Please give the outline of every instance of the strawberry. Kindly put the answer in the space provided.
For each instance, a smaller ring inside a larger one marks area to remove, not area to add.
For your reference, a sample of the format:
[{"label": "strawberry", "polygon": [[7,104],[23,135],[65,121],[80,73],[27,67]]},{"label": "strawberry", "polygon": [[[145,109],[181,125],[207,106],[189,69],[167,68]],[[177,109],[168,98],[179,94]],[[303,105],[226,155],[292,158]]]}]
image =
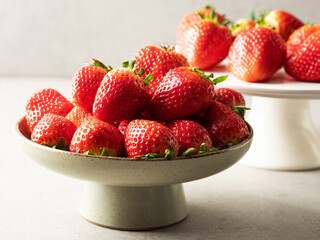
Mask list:
[{"label": "strawberry", "polygon": [[243,118],[245,113],[245,110],[249,110],[251,108],[247,108],[245,107],[246,105],[245,100],[242,94],[239,92],[233,89],[229,88],[218,88],[220,89],[216,89],[216,91],[215,100],[222,103],[226,105],[232,109],[240,116]]},{"label": "strawberry", "polygon": [[125,147],[127,154],[130,158],[147,158],[162,157],[169,158],[174,157],[178,154],[179,150],[179,144],[175,136],[171,130],[165,126],[157,122],[148,120],[133,120],[128,124],[125,135]]},{"label": "strawberry", "polygon": [[179,145],[179,155],[185,156],[187,155],[189,156],[194,155],[200,152],[201,153],[205,152],[206,149],[212,149],[213,146],[210,134],[208,132],[204,127],[197,123],[189,120],[175,120],[166,124],[167,127],[172,130],[176,137],[178,141]]},{"label": "strawberry", "polygon": [[121,156],[123,150],[124,144],[124,140],[122,135],[116,127],[108,123],[92,118],[81,125],[76,131],[71,141],[70,147],[70,151],[73,152],[83,153],[91,155],[112,156]]},{"label": "strawberry", "polygon": [[92,114],[88,112],[88,111],[81,107],[77,106],[76,106],[68,113],[69,114],[65,117],[72,122],[78,127],[86,121],[92,118]]},{"label": "strawberry", "polygon": [[227,106],[217,101],[213,101],[213,102],[207,110],[205,126],[211,136],[212,140],[214,146],[222,147],[224,148],[238,143],[248,136],[249,132],[248,128],[244,120],[231,109]]},{"label": "strawberry", "polygon": [[213,100],[214,96],[214,83],[224,80],[227,76],[220,77],[216,79],[213,79],[213,74],[209,75],[205,75],[201,69],[197,68],[180,67],[170,70],[156,89],[150,102],[148,110],[151,114],[154,120],[161,121],[167,121],[187,118],[200,112],[207,108]]},{"label": "strawberry", "polygon": [[290,36],[286,44],[287,46],[287,59],[290,58],[295,51],[297,47],[303,43],[311,34],[317,31],[320,31],[320,24],[316,25],[307,25],[302,27],[298,29],[293,33]]},{"label": "strawberry", "polygon": [[74,106],[63,96],[57,91],[53,89],[47,88],[49,89],[44,89],[36,92],[28,99],[26,107],[26,117],[27,123],[31,133],[34,128],[44,115],[50,113],[56,114],[65,117],[69,113]]},{"label": "strawberry", "polygon": [[69,149],[69,145],[73,136],[73,135],[77,128],[72,122],[65,118],[61,116],[53,114],[45,114],[37,124],[33,130],[31,136],[31,141],[44,145],[55,148],[59,149],[68,150]]},{"label": "strawberry", "polygon": [[91,65],[80,68],[74,75],[72,80],[71,97],[71,101],[74,105],[79,106],[90,112],[92,112],[93,103],[95,98],[96,93],[99,87],[102,80],[107,73],[113,69],[109,65],[107,68],[104,64],[97,60],[93,59],[93,63]]},{"label": "strawberry", "polygon": [[290,35],[297,29],[303,26],[304,24],[302,21],[293,15],[287,12],[282,10],[276,9],[277,10],[273,10],[266,14],[263,20],[264,22],[263,24],[270,27],[274,28],[276,32],[280,34],[280,35],[284,41],[287,41]]},{"label": "strawberry", "polygon": [[215,10],[212,6],[206,6],[206,7],[193,12],[187,13],[181,20],[178,25],[177,30],[177,38],[181,38],[180,37],[184,32],[185,30],[189,28],[192,23],[199,21],[201,21],[201,15],[206,18],[206,17],[210,17],[215,18],[218,23],[222,24],[226,22],[225,16],[220,14],[217,12]]},{"label": "strawberry", "polygon": [[205,69],[211,67],[225,59],[227,57],[229,48],[233,40],[233,37],[229,29],[225,26],[219,23],[216,18],[212,17],[213,16],[206,17],[200,14],[201,20],[199,21],[192,22],[188,28],[181,34],[177,36],[176,43],[176,51],[184,55],[187,59],[191,67],[199,67]]},{"label": "strawberry", "polygon": [[160,48],[153,46],[147,46],[142,48],[137,52],[135,53],[133,57],[136,61],[134,67],[138,69],[143,68],[145,69],[145,74],[141,76],[145,77],[149,74],[153,75],[154,80],[150,82],[149,87],[152,91],[154,90],[168,71],[177,67],[186,66],[190,66],[187,60],[182,54],[175,52],[174,48],[163,44]]},{"label": "strawberry", "polygon": [[124,120],[120,122],[118,126],[118,130],[120,131],[123,136],[125,136],[125,132],[128,125],[131,121],[132,120]]},{"label": "strawberry", "polygon": [[286,46],[279,34],[269,28],[259,26],[239,34],[231,46],[228,54],[229,64],[229,71],[233,73],[238,78],[248,82],[261,82],[266,80],[279,69],[284,65],[286,54]]},{"label": "strawberry", "polygon": [[131,119],[142,113],[145,109],[150,100],[149,90],[146,86],[153,77],[150,75],[144,79],[141,77],[145,72],[143,68],[140,69],[139,73],[136,73],[137,69],[133,67],[135,63],[135,59],[134,61],[124,63],[124,66],[129,68],[119,68],[111,71],[106,74],[97,92],[93,108],[93,116],[98,119],[103,121],[114,122]]},{"label": "strawberry", "polygon": [[320,30],[314,32],[307,37],[301,44],[296,47],[294,53],[287,59],[285,67],[286,72],[293,77],[297,79],[302,81],[315,82],[320,82]]}]

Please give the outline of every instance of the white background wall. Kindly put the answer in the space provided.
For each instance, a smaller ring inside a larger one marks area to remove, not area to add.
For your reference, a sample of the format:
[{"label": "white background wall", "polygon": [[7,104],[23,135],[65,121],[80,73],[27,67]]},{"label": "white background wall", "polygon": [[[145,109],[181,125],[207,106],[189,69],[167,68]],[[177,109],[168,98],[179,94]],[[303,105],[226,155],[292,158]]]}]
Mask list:
[{"label": "white background wall", "polygon": [[76,69],[94,57],[110,65],[119,66],[121,62],[131,58],[132,54],[141,47],[148,44],[159,44],[165,42],[174,44],[177,24],[184,14],[209,4],[213,4],[219,12],[224,13],[232,20],[247,16],[250,9],[272,9],[279,8],[291,12],[304,21],[309,20],[314,23],[320,23],[320,16],[319,12],[320,0],[291,1],[271,0],[267,1],[263,0],[232,1],[222,0],[112,0],[32,0],[27,1],[19,0],[0,0],[0,76],[71,77]]}]

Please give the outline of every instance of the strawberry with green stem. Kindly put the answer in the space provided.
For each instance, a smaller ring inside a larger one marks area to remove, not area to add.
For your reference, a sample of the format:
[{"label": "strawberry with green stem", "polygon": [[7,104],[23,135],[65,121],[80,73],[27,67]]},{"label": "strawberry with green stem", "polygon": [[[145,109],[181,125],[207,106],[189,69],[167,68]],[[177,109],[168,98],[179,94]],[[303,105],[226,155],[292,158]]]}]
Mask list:
[{"label": "strawberry with green stem", "polygon": [[177,28],[177,34],[176,32],[177,39],[189,28],[192,23],[199,21],[201,21],[201,16],[204,18],[211,16],[216,21],[221,24],[226,24],[230,22],[230,21],[226,19],[224,13],[223,15],[217,12],[213,6],[209,5],[205,7],[192,12],[187,13],[180,21]]},{"label": "strawberry with green stem", "polygon": [[230,46],[233,40],[233,36],[228,28],[225,23],[221,24],[218,20],[213,9],[209,16],[199,13],[200,21],[192,22],[188,28],[184,30],[182,34],[178,34],[176,41],[176,51],[184,55],[187,59],[191,67],[198,67],[206,69],[215,65],[223,60],[227,57]]},{"label": "strawberry with green stem", "polygon": [[76,131],[71,141],[70,147],[70,151],[73,152],[83,153],[91,155],[108,156],[121,156],[123,151],[124,143],[124,139],[122,135],[116,127],[111,124],[92,118],[81,125]]},{"label": "strawberry with green stem", "polygon": [[225,148],[232,146],[240,142],[248,136],[249,132],[248,128],[244,120],[238,115],[229,107],[222,103],[214,100],[207,110],[206,115],[205,126],[211,136],[212,140],[214,146]]},{"label": "strawberry with green stem", "polygon": [[149,105],[148,110],[151,114],[154,120],[159,121],[169,121],[177,119],[185,119],[203,111],[210,105],[214,98],[215,91],[214,89],[214,85],[226,79],[228,76],[222,76],[215,79],[213,74],[207,75],[199,68],[180,67],[170,70],[158,86],[153,95]]},{"label": "strawberry with green stem", "polygon": [[236,112],[237,114],[243,118],[244,118],[245,112],[246,110],[250,110],[250,108],[248,108],[247,109],[245,100],[242,94],[239,92],[233,89],[229,88],[218,88],[217,90],[216,88],[215,100],[222,103],[226,105]]},{"label": "strawberry with green stem", "polygon": [[28,99],[26,107],[26,120],[31,133],[34,128],[44,115],[50,113],[65,117],[72,109],[75,106],[71,103],[62,95],[54,89],[48,88],[36,92]]},{"label": "strawberry with green stem", "polygon": [[93,105],[96,94],[101,82],[106,74],[113,69],[111,66],[106,66],[101,62],[93,58],[93,62],[89,65],[81,68],[74,74],[72,81],[71,94],[71,101],[74,105],[79,106],[89,112],[92,112]]},{"label": "strawberry with green stem", "polygon": [[31,141],[50,147],[58,149],[67,150],[69,149],[69,145],[73,136],[73,135],[77,128],[71,121],[61,116],[53,114],[45,114],[35,127],[31,135]]},{"label": "strawberry with green stem", "polygon": [[168,44],[163,44],[159,47],[153,46],[146,46],[140,49],[134,54],[133,59],[136,59],[134,67],[138,69],[144,68],[145,72],[141,77],[145,77],[150,74],[155,78],[150,82],[149,87],[152,93],[168,71],[177,67],[185,66],[189,66],[187,59],[181,54],[176,52],[174,47],[170,47]]},{"label": "strawberry with green stem", "polygon": [[259,26],[239,34],[235,39],[230,48],[228,56],[229,64],[229,71],[233,73],[237,77],[242,80],[249,82],[262,82],[268,79],[284,65],[286,56],[286,46],[280,35],[270,28]]},{"label": "strawberry with green stem", "polygon": [[179,155],[185,156],[189,156],[194,155],[198,153],[205,153],[209,149],[213,148],[211,137],[207,130],[204,127],[197,123],[189,120],[175,120],[167,123],[166,125],[175,135],[178,141],[179,145]]},{"label": "strawberry with green stem", "polygon": [[145,111],[150,99],[150,94],[147,86],[153,78],[150,74],[145,78],[142,77],[145,73],[144,67],[139,69],[135,67],[135,60],[123,63],[123,68],[115,69],[107,73],[101,83],[96,95],[93,108],[93,116],[100,120],[110,122],[118,122],[125,120],[132,119]]},{"label": "strawberry with green stem", "polygon": [[179,144],[173,132],[167,127],[157,122],[149,120],[141,120],[137,119],[130,122],[126,128],[125,137],[125,147],[128,157],[133,158],[141,159],[156,158],[165,158],[169,159],[174,157],[178,155],[179,149]]}]

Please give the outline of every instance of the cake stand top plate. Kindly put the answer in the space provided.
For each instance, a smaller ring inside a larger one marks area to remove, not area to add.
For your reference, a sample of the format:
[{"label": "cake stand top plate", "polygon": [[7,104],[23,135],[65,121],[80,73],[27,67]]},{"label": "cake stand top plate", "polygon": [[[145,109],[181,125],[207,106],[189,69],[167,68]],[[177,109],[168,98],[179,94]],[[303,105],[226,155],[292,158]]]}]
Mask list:
[{"label": "cake stand top plate", "polygon": [[227,68],[227,64],[224,63],[206,71],[206,72],[210,73],[214,73],[215,76],[228,75],[227,80],[217,85],[218,88],[223,87],[227,87],[232,88],[239,91],[244,94],[254,96],[266,97],[281,98],[306,99],[320,99],[320,82],[308,82],[298,81],[286,74],[283,68],[274,74],[268,81],[261,83],[251,83],[243,81],[239,79],[232,74],[228,72]]}]

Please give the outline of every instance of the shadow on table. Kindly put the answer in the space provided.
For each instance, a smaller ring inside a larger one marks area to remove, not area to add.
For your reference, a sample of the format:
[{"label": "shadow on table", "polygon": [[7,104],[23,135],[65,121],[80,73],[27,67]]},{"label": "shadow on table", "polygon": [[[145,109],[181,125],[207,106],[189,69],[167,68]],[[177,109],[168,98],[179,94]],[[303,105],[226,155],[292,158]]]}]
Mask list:
[{"label": "shadow on table", "polygon": [[[170,227],[157,230],[154,232],[161,233],[162,240],[165,234],[168,239],[192,239],[196,240],[205,239],[299,239],[319,239],[320,233],[320,229],[319,220],[320,212],[313,211],[307,207],[303,208],[285,204],[281,202],[276,202],[271,199],[266,198],[262,199],[252,196],[247,196],[246,202],[237,202],[235,197],[220,201],[216,199],[210,202],[201,203],[189,202],[189,215],[186,220]],[[242,207],[244,203],[251,207],[246,206],[246,210]]]}]

